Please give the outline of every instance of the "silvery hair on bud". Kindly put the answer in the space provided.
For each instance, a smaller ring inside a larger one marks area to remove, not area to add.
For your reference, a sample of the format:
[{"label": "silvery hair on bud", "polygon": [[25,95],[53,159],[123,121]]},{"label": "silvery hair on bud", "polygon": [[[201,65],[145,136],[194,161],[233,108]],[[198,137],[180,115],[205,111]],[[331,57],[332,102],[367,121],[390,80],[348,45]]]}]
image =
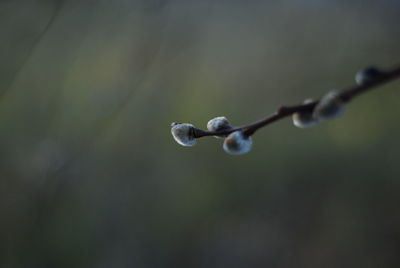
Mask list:
[{"label": "silvery hair on bud", "polygon": [[236,131],[232,133],[225,139],[223,144],[223,148],[227,153],[235,155],[239,155],[244,154],[250,151],[252,146],[252,138],[248,136],[245,136],[242,131]]},{"label": "silvery hair on bud", "polygon": [[183,146],[193,146],[196,144],[196,140],[193,133],[194,127],[192,124],[184,123],[179,123],[175,122],[171,124],[171,133],[173,137],[177,143]]},{"label": "silvery hair on bud", "polygon": [[335,118],[339,116],[344,112],[345,104],[340,98],[339,94],[335,91],[330,91],[324,96],[323,96],[314,109],[313,114],[314,118],[319,121],[327,120]]},{"label": "silvery hair on bud", "polygon": [[[208,121],[207,125],[207,129],[210,131],[221,131],[231,129],[232,127],[226,117],[222,116],[211,119],[211,120]],[[222,135],[220,136],[214,136],[218,138],[222,138],[226,137],[226,135]]]}]

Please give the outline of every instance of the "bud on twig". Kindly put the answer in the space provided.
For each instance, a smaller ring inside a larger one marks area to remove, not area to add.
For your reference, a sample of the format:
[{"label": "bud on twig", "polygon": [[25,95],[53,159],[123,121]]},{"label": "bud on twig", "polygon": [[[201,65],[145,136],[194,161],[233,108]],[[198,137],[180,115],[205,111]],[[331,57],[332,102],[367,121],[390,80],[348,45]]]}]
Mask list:
[{"label": "bud on twig", "polygon": [[183,146],[193,146],[196,144],[196,140],[194,136],[194,127],[192,124],[184,123],[179,123],[175,122],[171,124],[171,132],[176,142]]},{"label": "bud on twig", "polygon": [[356,83],[359,85],[362,85],[371,82],[383,74],[383,71],[382,71],[377,68],[373,66],[371,66],[363,69],[362,69],[356,73],[355,78]]},{"label": "bud on twig", "polygon": [[[310,127],[316,124],[316,121],[314,117],[313,116],[313,111],[311,110],[307,111],[301,111],[297,112],[292,115],[293,124],[297,127],[301,128],[305,128]],[[314,101],[312,99],[308,99],[304,101],[303,104],[308,104]]]},{"label": "bud on twig", "polygon": [[313,116],[316,120],[321,121],[327,120],[335,118],[339,116],[343,113],[345,105],[345,104],[340,98],[339,94],[335,91],[332,91],[323,96],[314,109]]},{"label": "bud on twig", "polygon": [[224,140],[223,148],[227,153],[235,155],[239,155],[244,154],[250,151],[252,146],[252,138],[248,136],[245,136],[242,131],[236,131],[232,133]]},{"label": "bud on twig", "polygon": [[[207,124],[207,129],[210,131],[221,131],[229,129],[233,128],[232,127],[226,117],[222,116],[211,119]],[[219,136],[215,136],[213,137],[220,138],[224,138],[228,135],[223,135]]]}]

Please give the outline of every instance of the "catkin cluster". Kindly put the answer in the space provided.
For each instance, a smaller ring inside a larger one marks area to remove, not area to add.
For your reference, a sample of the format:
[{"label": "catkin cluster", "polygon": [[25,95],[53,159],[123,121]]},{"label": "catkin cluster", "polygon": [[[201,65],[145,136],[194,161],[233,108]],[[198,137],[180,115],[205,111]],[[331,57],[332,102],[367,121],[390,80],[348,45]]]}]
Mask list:
[{"label": "catkin cluster", "polygon": [[[346,103],[338,91],[334,90],[329,92],[318,101],[312,109],[297,111],[292,114],[292,119],[293,123],[296,127],[303,128],[311,127],[320,122],[333,119],[343,114]],[[228,153],[234,155],[239,155],[244,154],[250,151],[253,143],[251,135],[245,134],[249,127],[241,127],[234,128],[225,116],[221,116],[211,119],[207,124],[207,130],[211,132],[223,132],[228,134],[215,135],[215,138],[224,139],[223,144],[223,149]],[[171,128],[171,132],[176,142],[183,146],[194,146],[196,143],[196,137],[195,133],[196,129],[192,124],[186,123],[172,123]],[[356,74],[355,78],[357,85],[363,85],[371,82],[384,73],[374,67],[367,67]],[[311,99],[307,99],[302,103],[306,105],[315,102]]]},{"label": "catkin cluster", "polygon": [[[242,130],[237,130],[239,131],[234,131],[228,135],[220,135],[215,137],[219,139],[224,139],[223,148],[226,152],[234,155],[238,155],[246,153],[251,150],[252,142],[252,138],[244,134]],[[180,144],[184,146],[191,146],[195,145],[196,141],[194,134],[194,126],[190,124],[186,123],[173,123],[172,125],[171,132],[175,140]],[[207,127],[208,131],[216,132],[225,130],[229,130],[233,128],[226,117],[221,116],[212,119],[207,123]]]}]

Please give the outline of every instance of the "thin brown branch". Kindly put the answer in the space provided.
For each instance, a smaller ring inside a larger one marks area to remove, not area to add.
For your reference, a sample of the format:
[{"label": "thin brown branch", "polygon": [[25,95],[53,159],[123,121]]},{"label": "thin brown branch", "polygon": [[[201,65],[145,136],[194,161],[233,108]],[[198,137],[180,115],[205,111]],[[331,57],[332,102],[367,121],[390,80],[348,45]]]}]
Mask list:
[{"label": "thin brown branch", "polygon": [[[282,106],[273,113],[265,118],[255,122],[225,130],[221,131],[209,131],[196,128],[194,130],[194,137],[197,138],[209,136],[213,136],[226,135],[231,133],[235,131],[242,130],[245,135],[250,136],[256,132],[259,129],[279,120],[289,116],[297,112],[306,111],[312,111],[318,103],[320,99],[310,102],[311,103],[289,106]],[[339,97],[343,102],[349,102],[355,97],[367,91],[375,88],[391,81],[397,78],[400,78],[400,65],[392,69],[382,72],[375,78],[370,81],[361,84],[356,86],[351,87],[338,91]]]}]

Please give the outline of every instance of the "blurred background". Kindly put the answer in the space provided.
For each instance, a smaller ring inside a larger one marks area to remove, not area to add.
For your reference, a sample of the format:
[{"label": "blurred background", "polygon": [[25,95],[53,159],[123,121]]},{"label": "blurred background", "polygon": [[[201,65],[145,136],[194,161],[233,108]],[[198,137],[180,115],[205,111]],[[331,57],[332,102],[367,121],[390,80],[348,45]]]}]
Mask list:
[{"label": "blurred background", "polygon": [[400,168],[399,164],[400,128],[400,81],[393,82],[361,96],[351,103],[342,117],[306,130],[293,127],[290,120],[282,120],[256,133],[252,152],[241,157],[228,155],[222,150],[222,140],[203,138],[192,148],[185,148],[175,143],[170,134],[170,122],[189,122],[203,129],[210,118],[225,115],[236,126],[262,118],[283,104],[296,104],[307,98],[318,98],[330,89],[351,86],[356,70],[371,64],[389,68],[400,63],[400,2],[396,0],[283,0],[277,1],[201,0],[116,0],[112,1],[0,0],[0,267],[368,267],[400,267]]}]

